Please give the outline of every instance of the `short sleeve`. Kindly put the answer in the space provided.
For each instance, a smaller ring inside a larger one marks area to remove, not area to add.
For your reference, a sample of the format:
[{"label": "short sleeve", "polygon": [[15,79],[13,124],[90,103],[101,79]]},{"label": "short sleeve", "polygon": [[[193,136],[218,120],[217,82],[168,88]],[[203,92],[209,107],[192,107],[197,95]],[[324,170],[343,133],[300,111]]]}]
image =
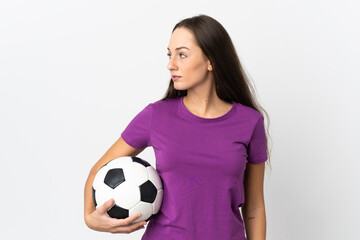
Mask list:
[{"label": "short sleeve", "polygon": [[258,120],[256,124],[252,133],[248,147],[248,162],[251,163],[261,163],[266,161],[268,157],[267,155],[267,151],[266,136],[264,125],[264,118],[262,115]]},{"label": "short sleeve", "polygon": [[152,122],[153,108],[152,103],[151,103],[147,106],[133,118],[121,134],[121,136],[124,140],[127,143],[131,146],[138,149],[146,147],[151,146],[151,142],[150,138],[151,134],[151,126]]}]

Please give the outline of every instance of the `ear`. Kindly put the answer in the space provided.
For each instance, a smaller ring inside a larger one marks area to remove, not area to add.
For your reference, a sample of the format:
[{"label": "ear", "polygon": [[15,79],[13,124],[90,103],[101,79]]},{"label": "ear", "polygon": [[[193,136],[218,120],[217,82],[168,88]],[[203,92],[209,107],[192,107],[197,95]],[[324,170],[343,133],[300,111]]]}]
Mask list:
[{"label": "ear", "polygon": [[208,62],[208,71],[212,71],[213,69],[212,70],[212,66],[209,60]]}]

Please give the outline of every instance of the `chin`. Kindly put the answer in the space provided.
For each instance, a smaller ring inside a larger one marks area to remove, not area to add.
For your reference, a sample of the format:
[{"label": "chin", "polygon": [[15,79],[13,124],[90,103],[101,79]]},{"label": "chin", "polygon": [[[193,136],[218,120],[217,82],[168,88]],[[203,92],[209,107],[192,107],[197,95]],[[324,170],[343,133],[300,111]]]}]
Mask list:
[{"label": "chin", "polygon": [[176,85],[178,84],[174,84],[174,88],[179,91],[182,90],[180,91],[187,90],[188,90],[188,88],[181,86]]}]

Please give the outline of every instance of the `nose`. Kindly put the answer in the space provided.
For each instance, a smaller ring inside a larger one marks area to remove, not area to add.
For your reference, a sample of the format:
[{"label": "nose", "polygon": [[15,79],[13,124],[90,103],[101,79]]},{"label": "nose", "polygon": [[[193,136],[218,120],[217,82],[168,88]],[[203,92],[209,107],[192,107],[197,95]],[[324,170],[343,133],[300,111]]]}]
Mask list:
[{"label": "nose", "polygon": [[169,62],[167,66],[168,70],[171,71],[175,70],[177,69],[177,65],[175,59],[176,58],[171,58],[170,57]]}]

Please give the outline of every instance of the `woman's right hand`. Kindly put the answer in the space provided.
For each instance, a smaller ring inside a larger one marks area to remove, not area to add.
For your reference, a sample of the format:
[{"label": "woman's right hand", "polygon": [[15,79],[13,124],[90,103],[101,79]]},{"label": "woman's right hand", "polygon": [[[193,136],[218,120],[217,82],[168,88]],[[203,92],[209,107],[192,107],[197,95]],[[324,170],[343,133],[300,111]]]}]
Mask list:
[{"label": "woman's right hand", "polygon": [[130,233],[138,230],[143,229],[147,222],[143,221],[134,223],[132,222],[137,219],[142,215],[140,213],[129,216],[128,218],[122,219],[111,218],[107,213],[108,209],[114,205],[114,200],[110,199],[90,214],[86,215],[85,218],[86,225],[93,230],[114,233]]}]

